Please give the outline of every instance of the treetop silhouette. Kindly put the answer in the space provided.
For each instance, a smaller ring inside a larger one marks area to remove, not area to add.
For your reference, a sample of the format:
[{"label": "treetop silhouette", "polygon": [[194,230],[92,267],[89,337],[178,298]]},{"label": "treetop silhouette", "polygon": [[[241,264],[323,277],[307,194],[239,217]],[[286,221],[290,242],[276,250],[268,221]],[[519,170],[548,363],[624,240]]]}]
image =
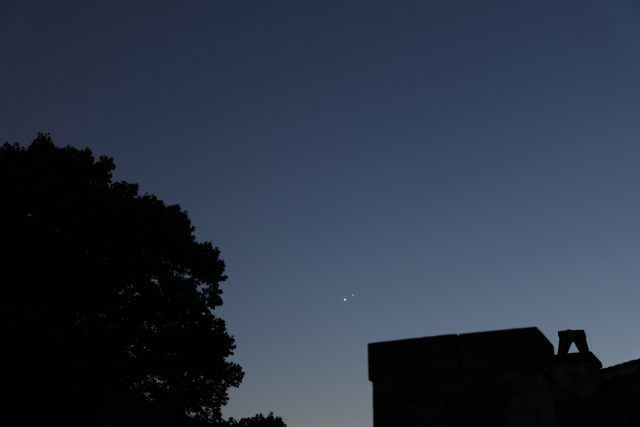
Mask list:
[{"label": "treetop silhouette", "polygon": [[214,309],[222,304],[220,285],[226,278],[219,250],[209,242],[197,242],[188,215],[177,205],[168,205],[151,194],[140,194],[137,185],[112,180],[113,159],[106,157],[95,159],[89,149],[57,148],[48,134],[40,134],[28,148],[6,143],[0,149],[0,195],[3,207],[0,211],[0,281],[2,285],[1,314],[3,350],[8,361],[5,365],[4,393],[16,412],[28,416],[35,405],[50,416],[74,414],[80,420],[104,411],[105,395],[116,393],[173,410],[180,415],[210,423],[222,423],[221,408],[228,400],[228,389],[239,385],[244,375],[240,366],[227,360],[235,348],[234,339],[227,332],[224,321],[214,315]]}]

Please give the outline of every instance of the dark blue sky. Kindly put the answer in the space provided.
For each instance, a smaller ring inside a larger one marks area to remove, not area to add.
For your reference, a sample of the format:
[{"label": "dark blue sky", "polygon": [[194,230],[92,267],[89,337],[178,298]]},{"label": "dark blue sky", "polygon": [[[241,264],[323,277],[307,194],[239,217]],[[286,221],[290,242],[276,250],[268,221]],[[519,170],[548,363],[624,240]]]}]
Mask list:
[{"label": "dark blue sky", "polygon": [[557,329],[586,328],[592,350],[608,365],[639,357],[640,241],[640,4],[632,1],[281,1],[47,1],[5,0],[0,3],[0,140],[29,143],[38,131],[50,132],[58,144],[85,147],[116,158],[118,178],[140,183],[143,189],[188,210],[199,238],[219,245],[229,270],[221,313],[238,342],[235,359],[247,370],[244,384],[232,393],[226,415],[241,416],[272,409],[293,427],[371,427],[371,389],[367,379],[366,344],[370,341],[536,325],[556,344]]}]

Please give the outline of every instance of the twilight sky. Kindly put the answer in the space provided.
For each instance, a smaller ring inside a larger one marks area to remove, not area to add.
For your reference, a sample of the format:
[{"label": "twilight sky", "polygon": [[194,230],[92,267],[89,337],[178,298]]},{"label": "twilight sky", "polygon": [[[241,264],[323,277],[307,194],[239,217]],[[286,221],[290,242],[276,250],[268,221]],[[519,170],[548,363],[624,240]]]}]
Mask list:
[{"label": "twilight sky", "polygon": [[366,343],[374,341],[537,325],[556,346],[558,329],[586,329],[591,348],[606,366],[640,357],[640,2],[624,0],[384,1],[319,0],[61,1],[1,0],[0,5],[0,141],[30,143],[38,131],[50,132],[57,144],[84,147],[116,158],[116,178],[141,183],[141,188],[189,211],[199,240],[210,240],[221,249],[228,275],[221,314],[238,343],[235,358],[247,371],[243,385],[232,393],[225,415],[239,417],[272,410],[293,427],[371,427],[371,387],[367,379]]}]

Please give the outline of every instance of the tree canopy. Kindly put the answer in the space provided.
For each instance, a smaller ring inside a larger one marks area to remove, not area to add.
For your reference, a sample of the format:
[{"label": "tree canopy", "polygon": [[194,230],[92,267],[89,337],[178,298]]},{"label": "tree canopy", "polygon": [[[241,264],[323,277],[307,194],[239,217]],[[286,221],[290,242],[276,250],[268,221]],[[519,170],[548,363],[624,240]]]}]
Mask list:
[{"label": "tree canopy", "polygon": [[[140,194],[136,184],[113,181],[114,161],[107,157],[94,158],[89,149],[58,148],[47,134],[40,134],[28,148],[6,143],[0,148],[0,250],[1,316],[5,355],[4,398],[13,405],[14,411],[28,418],[36,406],[52,417],[57,414],[68,418],[71,413],[84,420],[109,411],[113,395],[172,410],[181,416],[213,424],[222,423],[221,407],[228,401],[228,389],[239,385],[243,376],[241,367],[229,361],[235,346],[223,320],[214,315],[214,309],[222,304],[220,285],[226,278],[219,250],[210,243],[196,241],[193,227],[186,213],[177,205],[168,205],[151,194]],[[244,421],[264,419],[285,425],[280,418],[260,415]]]}]

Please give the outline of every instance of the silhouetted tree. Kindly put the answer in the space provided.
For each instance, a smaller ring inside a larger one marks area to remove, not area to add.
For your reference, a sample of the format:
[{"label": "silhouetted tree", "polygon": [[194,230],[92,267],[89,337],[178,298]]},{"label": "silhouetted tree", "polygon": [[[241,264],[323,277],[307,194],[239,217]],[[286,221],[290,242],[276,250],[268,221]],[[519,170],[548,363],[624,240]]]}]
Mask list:
[{"label": "silhouetted tree", "polygon": [[[228,400],[228,389],[239,385],[244,374],[239,366],[226,360],[234,350],[234,339],[227,333],[224,322],[212,313],[222,302],[219,284],[226,279],[219,251],[208,242],[197,242],[188,215],[177,205],[168,205],[151,194],[140,195],[136,184],[112,181],[113,159],[104,156],[96,160],[89,149],[57,148],[47,134],[40,134],[28,148],[6,143],[0,149],[0,264],[2,351],[5,361],[2,368],[3,401],[30,426],[34,420],[65,418],[83,424],[107,412],[125,396],[130,401],[143,401],[171,413],[213,423],[222,423],[221,408]],[[259,425],[275,425],[271,416],[259,420],[272,423]]]},{"label": "silhouetted tree", "polygon": [[283,421],[280,417],[275,417],[271,412],[266,417],[261,414],[248,418],[243,418],[239,420],[231,419],[227,421],[226,427],[287,427]]}]

